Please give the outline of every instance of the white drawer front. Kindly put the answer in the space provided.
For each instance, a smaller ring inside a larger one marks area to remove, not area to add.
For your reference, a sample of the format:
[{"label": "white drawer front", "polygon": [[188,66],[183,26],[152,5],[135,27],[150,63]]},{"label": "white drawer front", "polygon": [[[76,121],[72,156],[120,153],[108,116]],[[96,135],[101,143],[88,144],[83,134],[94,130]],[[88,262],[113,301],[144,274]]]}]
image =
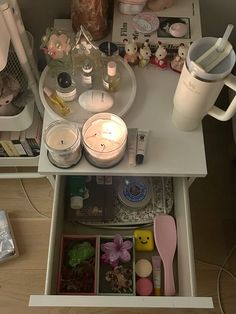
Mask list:
[{"label": "white drawer front", "polygon": [[[60,251],[61,234],[65,231],[63,212],[64,212],[64,180],[62,176],[57,176],[56,180],[54,201],[49,248],[45,291],[45,295],[34,295],[30,297],[29,306],[42,306],[96,307],[133,307],[144,308],[148,307],[181,308],[213,308],[213,303],[211,298],[205,297],[196,297],[194,260],[192,238],[191,219],[190,215],[188,189],[187,188],[186,179],[182,178],[174,178],[174,184],[175,215],[177,226],[177,236],[178,240],[177,249],[177,259],[178,285],[178,296],[171,297],[159,296],[158,297],[152,296],[148,297],[134,296],[88,296],[56,295],[56,281],[58,269],[58,262]],[[83,232],[82,227],[76,226],[78,232],[79,227],[82,234]]]}]

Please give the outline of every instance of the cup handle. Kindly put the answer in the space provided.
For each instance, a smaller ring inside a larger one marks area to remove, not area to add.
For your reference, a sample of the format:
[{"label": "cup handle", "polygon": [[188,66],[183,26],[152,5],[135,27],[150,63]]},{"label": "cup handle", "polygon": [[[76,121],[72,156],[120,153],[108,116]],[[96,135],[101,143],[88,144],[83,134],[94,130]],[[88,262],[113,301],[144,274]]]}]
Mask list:
[{"label": "cup handle", "polygon": [[[236,111],[236,96],[235,96],[229,106],[227,110],[225,111],[217,107],[218,106],[213,106],[208,112],[209,115],[221,121],[227,121],[232,118]],[[225,80],[224,82],[226,86],[227,86],[233,90],[236,91],[236,76],[229,74]]]}]

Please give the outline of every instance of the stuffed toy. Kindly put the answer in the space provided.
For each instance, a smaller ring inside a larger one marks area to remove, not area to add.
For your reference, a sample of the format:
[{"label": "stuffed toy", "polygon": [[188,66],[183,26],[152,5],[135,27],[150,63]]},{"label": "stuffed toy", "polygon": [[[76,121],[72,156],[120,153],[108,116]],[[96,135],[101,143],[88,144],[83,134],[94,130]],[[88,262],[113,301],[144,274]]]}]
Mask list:
[{"label": "stuffed toy", "polygon": [[186,59],[190,44],[185,44],[181,43],[178,48],[178,52],[177,53],[173,59],[170,64],[171,69],[176,72],[181,73],[182,69],[184,65],[184,63]]},{"label": "stuffed toy", "polygon": [[12,116],[17,114],[21,111],[22,111],[25,106],[28,102],[33,101],[33,95],[31,91],[32,90],[27,90],[22,93],[20,93],[20,89],[21,89],[19,81],[12,75],[11,74],[2,72],[1,74],[0,72],[0,116]]}]

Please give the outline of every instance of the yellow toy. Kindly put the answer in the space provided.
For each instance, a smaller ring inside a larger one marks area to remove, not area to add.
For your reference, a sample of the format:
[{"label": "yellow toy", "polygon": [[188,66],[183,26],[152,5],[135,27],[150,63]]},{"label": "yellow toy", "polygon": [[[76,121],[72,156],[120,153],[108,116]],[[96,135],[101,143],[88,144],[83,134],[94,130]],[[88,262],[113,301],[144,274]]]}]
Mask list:
[{"label": "yellow toy", "polygon": [[153,251],[154,249],[154,242],[153,231],[151,230],[137,229],[134,231],[135,243],[135,250],[138,251]]}]

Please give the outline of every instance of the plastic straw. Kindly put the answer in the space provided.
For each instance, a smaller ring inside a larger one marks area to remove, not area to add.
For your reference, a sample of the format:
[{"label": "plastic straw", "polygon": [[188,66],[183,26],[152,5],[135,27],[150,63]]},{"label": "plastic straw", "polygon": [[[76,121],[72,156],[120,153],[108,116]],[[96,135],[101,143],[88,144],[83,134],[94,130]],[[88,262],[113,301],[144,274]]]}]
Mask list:
[{"label": "plastic straw", "polygon": [[224,50],[229,37],[233,29],[234,25],[230,24],[229,23],[224,34],[217,49],[218,52],[222,52]]}]

